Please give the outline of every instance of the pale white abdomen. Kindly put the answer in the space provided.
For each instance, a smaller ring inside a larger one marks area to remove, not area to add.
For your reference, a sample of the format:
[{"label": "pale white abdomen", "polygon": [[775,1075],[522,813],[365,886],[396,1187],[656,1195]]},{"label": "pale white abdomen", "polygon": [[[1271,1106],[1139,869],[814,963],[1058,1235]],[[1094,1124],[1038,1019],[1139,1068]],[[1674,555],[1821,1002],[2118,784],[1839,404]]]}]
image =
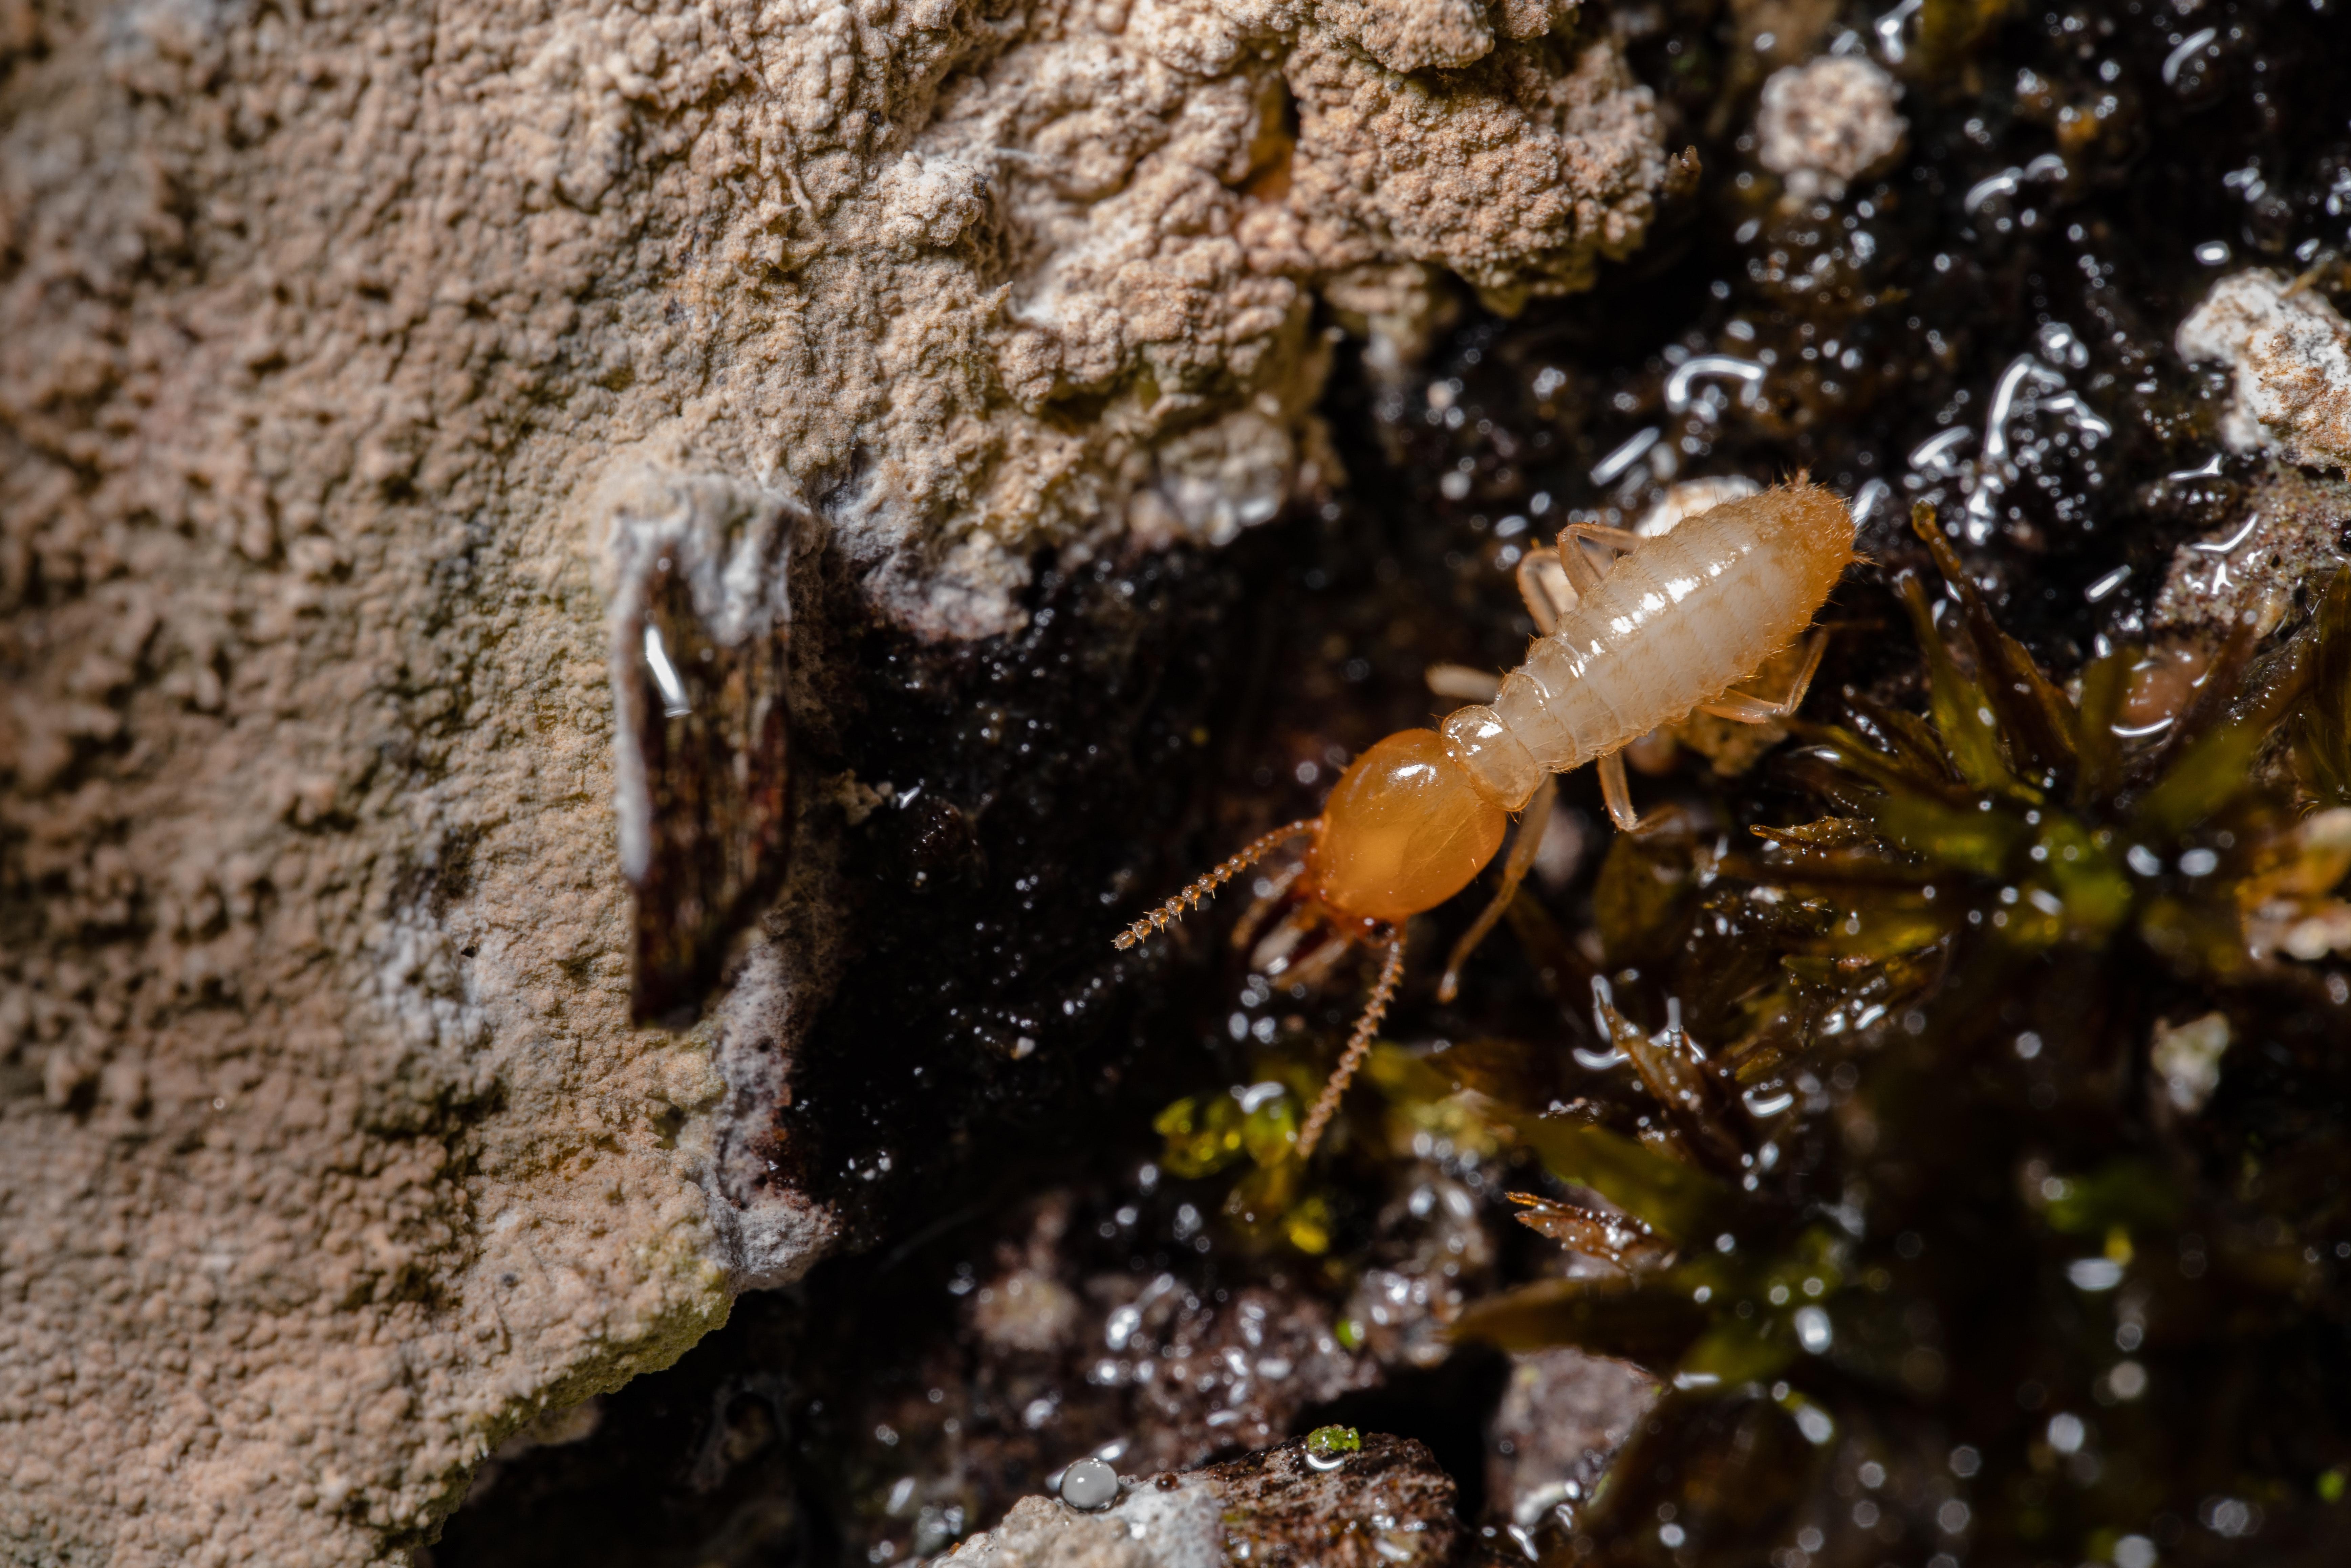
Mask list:
[{"label": "pale white abdomen", "polygon": [[1525,664],[1507,677],[1491,706],[1461,710],[1444,729],[1489,799],[1514,810],[1531,793],[1539,772],[1564,772],[1607,754],[1720,695],[1802,634],[1852,557],[1852,522],[1841,501],[1816,486],[1779,488],[1712,508],[1616,559],[1599,584],[1565,612],[1556,632],[1531,643]]}]

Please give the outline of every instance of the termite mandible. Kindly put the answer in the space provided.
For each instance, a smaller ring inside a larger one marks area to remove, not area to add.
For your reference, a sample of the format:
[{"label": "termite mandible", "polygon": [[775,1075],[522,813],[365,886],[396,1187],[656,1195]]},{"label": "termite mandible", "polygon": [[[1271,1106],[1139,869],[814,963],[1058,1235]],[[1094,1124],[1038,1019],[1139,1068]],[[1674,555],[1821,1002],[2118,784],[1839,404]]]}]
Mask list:
[{"label": "termite mandible", "polygon": [[[1543,591],[1542,574],[1521,570],[1520,582],[1541,633],[1489,704],[1461,707],[1437,727],[1391,734],[1354,760],[1330,791],[1321,815],[1268,832],[1118,935],[1114,945],[1123,951],[1167,925],[1239,873],[1294,837],[1312,836],[1293,893],[1342,938],[1381,946],[1382,970],[1338,1063],[1299,1134],[1298,1157],[1310,1157],[1369,1047],[1403,977],[1405,921],[1458,894],[1499,852],[1512,812],[1521,817],[1496,897],[1455,947],[1439,995],[1449,1001],[1462,961],[1499,919],[1532,862],[1555,796],[1556,775],[1595,762],[1607,810],[1620,831],[1638,827],[1620,751],[1627,743],[1697,712],[1758,724],[1793,713],[1817,669],[1825,636],[1814,629],[1788,688],[1775,698],[1737,690],[1771,659],[1796,645],[1855,556],[1853,517],[1838,497],[1799,477],[1794,483],[1713,507],[1654,538],[1593,524],[1570,524],[1554,547],[1567,588]],[[1604,575],[1583,552],[1586,539],[1620,552]]]}]

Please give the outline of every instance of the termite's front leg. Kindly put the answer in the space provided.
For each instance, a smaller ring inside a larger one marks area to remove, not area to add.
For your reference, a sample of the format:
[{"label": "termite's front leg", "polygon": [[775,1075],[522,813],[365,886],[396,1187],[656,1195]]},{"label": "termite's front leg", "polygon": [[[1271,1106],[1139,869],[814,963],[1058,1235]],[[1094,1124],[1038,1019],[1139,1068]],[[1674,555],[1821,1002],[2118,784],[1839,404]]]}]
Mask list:
[{"label": "termite's front leg", "polygon": [[1522,812],[1494,898],[1454,946],[1437,992],[1439,1003],[1450,1003],[1458,994],[1459,972],[1468,957],[1507,911],[1538,853],[1556,800],[1556,775],[1546,773]]}]

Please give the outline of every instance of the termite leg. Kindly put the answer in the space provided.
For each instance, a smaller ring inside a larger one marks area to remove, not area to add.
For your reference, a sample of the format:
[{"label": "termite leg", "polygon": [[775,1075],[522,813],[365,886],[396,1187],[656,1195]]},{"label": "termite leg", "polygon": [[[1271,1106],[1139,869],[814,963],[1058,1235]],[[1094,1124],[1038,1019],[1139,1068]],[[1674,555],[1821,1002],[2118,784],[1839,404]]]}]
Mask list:
[{"label": "termite leg", "polygon": [[1632,531],[1599,524],[1586,523],[1571,523],[1562,531],[1581,539],[1587,539],[1612,547],[1621,552],[1632,550],[1646,542],[1641,536]]},{"label": "termite leg", "polygon": [[1587,539],[1622,552],[1631,549],[1643,542],[1638,536],[1622,529],[1589,523],[1572,523],[1562,529],[1555,541],[1555,552],[1575,594],[1580,597],[1597,587],[1602,579],[1600,571],[1584,554],[1580,545]]},{"label": "termite leg", "polygon": [[1565,573],[1570,588],[1578,599],[1594,591],[1602,581],[1602,574],[1583,550],[1581,543],[1586,525],[1572,524],[1561,530],[1555,541],[1555,555]]},{"label": "termite leg", "polygon": [[1536,856],[1556,800],[1556,775],[1546,775],[1524,810],[1494,898],[1453,947],[1437,993],[1439,1003],[1450,1003],[1458,994],[1459,972],[1470,955],[1490,932],[1507,910]]},{"label": "termite leg", "polygon": [[1624,761],[1620,753],[1612,752],[1597,759],[1595,766],[1606,808],[1612,820],[1620,830],[1628,832],[1636,831],[1639,825],[1639,817],[1632,800]]},{"label": "termite leg", "polygon": [[1432,695],[1473,703],[1491,703],[1499,693],[1502,678],[1491,672],[1447,663],[1428,665],[1424,674],[1425,681]]},{"label": "termite leg", "polygon": [[1735,691],[1727,692],[1712,702],[1699,705],[1700,711],[1740,722],[1761,724],[1792,715],[1801,705],[1819,668],[1826,647],[1826,631],[1815,628],[1807,640],[1803,660],[1783,695],[1774,701]]},{"label": "termite leg", "polygon": [[1580,597],[1567,577],[1563,557],[1559,551],[1529,550],[1520,563],[1516,573],[1518,588],[1539,635],[1551,636],[1556,630],[1561,620]]},{"label": "termite leg", "polygon": [[1311,1157],[1349,1083],[1364,1060],[1400,983],[1404,967],[1405,940],[1402,931],[1389,928],[1381,973],[1339,1062],[1311,1111],[1299,1137],[1298,1156],[1301,1163]]},{"label": "termite leg", "polygon": [[1520,592],[1541,635],[1551,635],[1569,610],[1601,580],[1601,573],[1583,552],[1580,541],[1587,538],[1624,551],[1641,542],[1636,535],[1594,524],[1573,524],[1562,529],[1552,551],[1531,550],[1521,559],[1516,573]]},{"label": "termite leg", "polygon": [[1263,929],[1266,920],[1303,872],[1303,862],[1294,862],[1273,875],[1266,891],[1256,897],[1237,923],[1230,941],[1236,950],[1251,946]]},{"label": "termite leg", "polygon": [[1121,951],[1133,947],[1153,933],[1164,930],[1188,909],[1196,909],[1216,889],[1289,840],[1312,831],[1319,819],[1299,821],[1264,834],[1114,937],[1114,946]]},{"label": "termite leg", "polygon": [[1734,691],[1727,691],[1716,699],[1698,705],[1697,711],[1728,720],[1750,724],[1768,723],[1782,716],[1778,704]]},{"label": "termite leg", "polygon": [[1792,715],[1802,702],[1817,673],[1824,654],[1828,634],[1824,628],[1816,628],[1809,634],[1803,661],[1778,705],[1780,716]]}]

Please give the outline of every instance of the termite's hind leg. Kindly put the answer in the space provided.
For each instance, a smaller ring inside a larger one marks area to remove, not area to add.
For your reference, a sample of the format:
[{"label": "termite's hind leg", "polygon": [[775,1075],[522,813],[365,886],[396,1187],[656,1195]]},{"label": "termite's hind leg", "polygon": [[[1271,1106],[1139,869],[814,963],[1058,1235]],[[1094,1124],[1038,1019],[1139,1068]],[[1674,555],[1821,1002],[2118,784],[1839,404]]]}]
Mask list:
[{"label": "termite's hind leg", "polygon": [[1698,711],[1718,717],[1737,722],[1758,725],[1771,722],[1783,715],[1778,704],[1734,691],[1727,691],[1714,700],[1698,705]]},{"label": "termite's hind leg", "polygon": [[1807,637],[1804,657],[1787,691],[1777,704],[1781,716],[1792,715],[1803,701],[1823,661],[1828,639],[1826,628],[1815,628]]},{"label": "termite's hind leg", "polygon": [[1631,833],[1639,828],[1639,816],[1634,805],[1621,752],[1612,752],[1597,759],[1595,766],[1602,789],[1604,804],[1613,821],[1619,830]]},{"label": "termite's hind leg", "polygon": [[1339,1062],[1311,1111],[1299,1136],[1297,1154],[1301,1163],[1311,1158],[1344,1092],[1367,1052],[1401,982],[1405,942],[1403,931],[1390,927],[1380,975]]},{"label": "termite's hind leg", "polygon": [[1439,1003],[1450,1003],[1458,994],[1459,973],[1469,956],[1494,928],[1513,900],[1539,850],[1556,799],[1556,776],[1547,774],[1531,799],[1520,818],[1495,897],[1453,947],[1437,993]]},{"label": "termite's hind leg", "polygon": [[1825,629],[1815,629],[1807,638],[1802,660],[1783,695],[1776,699],[1768,699],[1736,691],[1726,692],[1710,703],[1699,705],[1700,710],[1723,718],[1750,723],[1763,723],[1790,716],[1800,706],[1816,674],[1825,651],[1827,634]]}]

